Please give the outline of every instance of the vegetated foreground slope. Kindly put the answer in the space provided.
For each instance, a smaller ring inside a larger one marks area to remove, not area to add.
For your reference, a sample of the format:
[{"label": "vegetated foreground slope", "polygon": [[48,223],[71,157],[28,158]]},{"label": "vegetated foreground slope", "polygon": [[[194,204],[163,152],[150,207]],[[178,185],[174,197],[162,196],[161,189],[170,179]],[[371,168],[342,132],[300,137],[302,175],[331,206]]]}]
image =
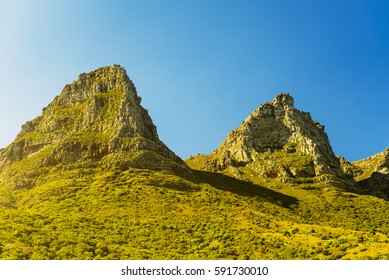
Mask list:
[{"label": "vegetated foreground slope", "polygon": [[17,195],[18,209],[1,209],[1,259],[169,259],[337,259],[341,258],[350,259],[388,258],[389,250],[387,226],[388,208],[387,202],[378,198],[340,192],[329,187],[325,189],[314,185],[296,186],[276,183],[270,189],[246,182],[242,182],[223,175],[200,173],[187,179],[157,171],[133,169],[123,171],[84,170],[74,174],[70,171],[49,182]]},{"label": "vegetated foreground slope", "polygon": [[[0,259],[385,259],[389,258],[388,202],[381,198],[352,191],[359,188],[349,174],[345,173],[328,148],[325,140],[313,153],[302,153],[301,147],[309,149],[311,143],[300,130],[301,139],[296,135],[292,137],[293,146],[290,141],[271,150],[253,151],[242,145],[237,150],[250,151],[253,160],[213,170],[203,165],[205,156],[189,159],[187,163],[198,170],[192,170],[160,141],[147,111],[142,108],[134,87],[121,67],[112,65],[87,74],[83,74],[46,108],[41,116],[26,125],[12,144],[0,152]],[[293,160],[307,162],[299,170]],[[282,140],[293,135],[284,128]],[[265,163],[263,169],[254,162],[260,159]],[[322,133],[313,129],[319,138]]]}]

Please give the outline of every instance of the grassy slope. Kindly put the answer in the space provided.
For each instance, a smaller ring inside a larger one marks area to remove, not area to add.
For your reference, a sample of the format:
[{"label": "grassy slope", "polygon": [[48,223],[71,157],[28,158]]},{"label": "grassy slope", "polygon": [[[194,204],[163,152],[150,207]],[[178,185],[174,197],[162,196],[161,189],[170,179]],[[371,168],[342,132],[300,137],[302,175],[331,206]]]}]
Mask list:
[{"label": "grassy slope", "polygon": [[60,178],[55,171],[47,182],[31,189],[23,189],[7,194],[17,208],[0,208],[0,259],[340,259],[389,258],[388,218],[389,204],[381,199],[341,192],[333,188],[315,184],[289,185],[272,180],[250,183],[241,181],[219,174],[196,172],[186,179],[156,171],[132,169],[123,172],[86,168],[62,170]]}]

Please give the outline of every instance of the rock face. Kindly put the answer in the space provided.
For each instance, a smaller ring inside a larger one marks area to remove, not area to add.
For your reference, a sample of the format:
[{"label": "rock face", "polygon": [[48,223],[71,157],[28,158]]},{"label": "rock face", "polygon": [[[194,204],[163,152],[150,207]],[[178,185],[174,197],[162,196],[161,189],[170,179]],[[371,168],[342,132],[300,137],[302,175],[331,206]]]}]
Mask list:
[{"label": "rock face", "polygon": [[382,152],[367,158],[351,163],[342,164],[343,168],[351,166],[351,168],[347,168],[346,172],[355,178],[359,187],[360,191],[364,193],[369,194],[389,200],[389,147],[386,150]]},{"label": "rock face", "polygon": [[389,175],[389,148],[386,148],[386,150],[382,152],[367,158],[352,163],[356,166],[367,173],[372,173],[374,172],[379,173],[385,175]]},{"label": "rock face", "polygon": [[57,166],[66,166],[70,169],[72,165],[83,166],[92,166],[97,162],[106,168],[119,169],[125,169],[130,167],[163,170],[170,172],[184,172],[189,170],[185,163],[163,144],[159,139],[156,128],[146,110],[140,105],[141,99],[137,94],[135,87],[127,75],[125,69],[118,65],[103,67],[92,72],[79,75],[78,79],[64,88],[61,94],[54,99],[43,111],[41,115],[23,125],[21,130],[14,142],[0,152],[0,180],[14,181],[17,185],[29,178],[27,186],[33,185],[36,176],[40,175],[44,167]]},{"label": "rock face", "polygon": [[237,177],[258,176],[264,178],[278,178],[284,180],[296,178],[333,178],[344,178],[345,176],[340,167],[339,161],[335,156],[333,152],[323,126],[311,119],[310,114],[294,108],[294,98],[288,94],[279,94],[269,103],[265,103],[258,108],[245,120],[239,128],[230,132],[224,142],[210,155],[188,158],[187,163],[195,168],[211,171],[221,171]]}]

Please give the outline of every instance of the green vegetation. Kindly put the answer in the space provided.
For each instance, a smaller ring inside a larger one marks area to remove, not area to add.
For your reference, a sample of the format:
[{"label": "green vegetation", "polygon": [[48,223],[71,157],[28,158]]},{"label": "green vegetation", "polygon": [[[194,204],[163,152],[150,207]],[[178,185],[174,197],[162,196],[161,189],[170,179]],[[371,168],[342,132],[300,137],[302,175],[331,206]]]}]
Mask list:
[{"label": "green vegetation", "polygon": [[266,185],[240,181],[224,175],[196,171],[184,178],[158,171],[131,169],[124,171],[108,171],[97,167],[67,168],[63,165],[56,167],[63,172],[52,172],[46,175],[46,182],[29,189],[18,189],[11,192],[3,190],[2,198],[13,202],[13,207],[3,206],[0,210],[0,259],[7,259],[385,259],[389,258],[388,202],[377,198],[338,191],[330,187],[324,188],[317,183],[310,186],[285,184],[269,180]]}]

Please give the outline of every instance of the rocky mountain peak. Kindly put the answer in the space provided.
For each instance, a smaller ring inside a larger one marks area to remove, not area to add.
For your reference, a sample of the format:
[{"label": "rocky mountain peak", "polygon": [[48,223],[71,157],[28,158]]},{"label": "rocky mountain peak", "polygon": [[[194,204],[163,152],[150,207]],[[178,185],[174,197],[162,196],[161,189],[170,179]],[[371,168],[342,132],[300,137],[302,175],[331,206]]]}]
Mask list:
[{"label": "rocky mountain peak", "polygon": [[117,64],[112,66],[104,67],[88,73],[80,74],[77,80],[65,86],[61,94],[54,99],[48,106],[43,109],[43,114],[35,120],[26,123],[17,137],[21,137],[25,134],[32,131],[46,133],[54,133],[61,137],[72,132],[101,132],[114,137],[134,137],[139,136],[157,141],[159,140],[156,128],[153,123],[146,110],[140,105],[141,99],[137,94],[136,89],[134,85],[127,75],[125,69]]},{"label": "rocky mountain peak", "polygon": [[250,115],[249,116],[246,121],[250,121],[252,119],[256,119],[255,117],[259,116],[259,115],[263,117],[271,117],[277,115],[284,115],[286,111],[287,112],[294,110],[294,98],[289,94],[285,93],[281,93],[276,95],[276,96],[271,102],[267,102],[261,105]]},{"label": "rocky mountain peak", "polygon": [[281,94],[277,94],[275,98],[270,103],[273,107],[278,108],[291,109],[289,110],[294,109],[294,99],[290,94],[286,93],[279,93]]},{"label": "rocky mountain peak", "polygon": [[81,73],[78,77],[78,79],[70,84],[66,85],[62,93],[64,95],[58,101],[57,105],[63,105],[67,103],[71,103],[75,105],[86,100],[91,97],[98,94],[117,91],[130,93],[135,100],[140,98],[136,96],[136,91],[134,85],[127,75],[126,70],[119,65],[114,65],[112,66],[103,67],[88,73]]},{"label": "rocky mountain peak", "polygon": [[[339,161],[335,156],[330,145],[327,135],[324,131],[324,126],[312,119],[309,113],[295,109],[293,96],[282,93],[277,95],[271,102],[267,102],[261,105],[251,114],[245,120],[240,127],[230,132],[225,140],[213,153],[204,157],[200,165],[202,169],[211,170],[225,171],[237,176],[247,171],[261,177],[284,178],[315,177],[323,175],[342,178],[344,177]],[[192,164],[193,160],[187,163]]]},{"label": "rocky mountain peak", "polygon": [[[178,170],[183,171],[188,170],[186,164],[161,142],[157,134],[157,130],[150,117],[147,110],[141,106],[141,99],[137,94],[135,86],[126,74],[126,70],[118,65],[100,68],[92,72],[80,74],[77,80],[65,86],[61,93],[44,109],[41,115],[34,119],[25,123],[15,140],[7,147],[0,152],[0,176],[11,177],[16,181],[16,173],[25,178],[25,172],[29,172],[33,182],[40,173],[39,168],[65,165],[90,166],[103,166],[113,169],[125,169],[130,167],[162,170],[174,172]],[[29,166],[21,170],[11,172],[14,166]]]}]

